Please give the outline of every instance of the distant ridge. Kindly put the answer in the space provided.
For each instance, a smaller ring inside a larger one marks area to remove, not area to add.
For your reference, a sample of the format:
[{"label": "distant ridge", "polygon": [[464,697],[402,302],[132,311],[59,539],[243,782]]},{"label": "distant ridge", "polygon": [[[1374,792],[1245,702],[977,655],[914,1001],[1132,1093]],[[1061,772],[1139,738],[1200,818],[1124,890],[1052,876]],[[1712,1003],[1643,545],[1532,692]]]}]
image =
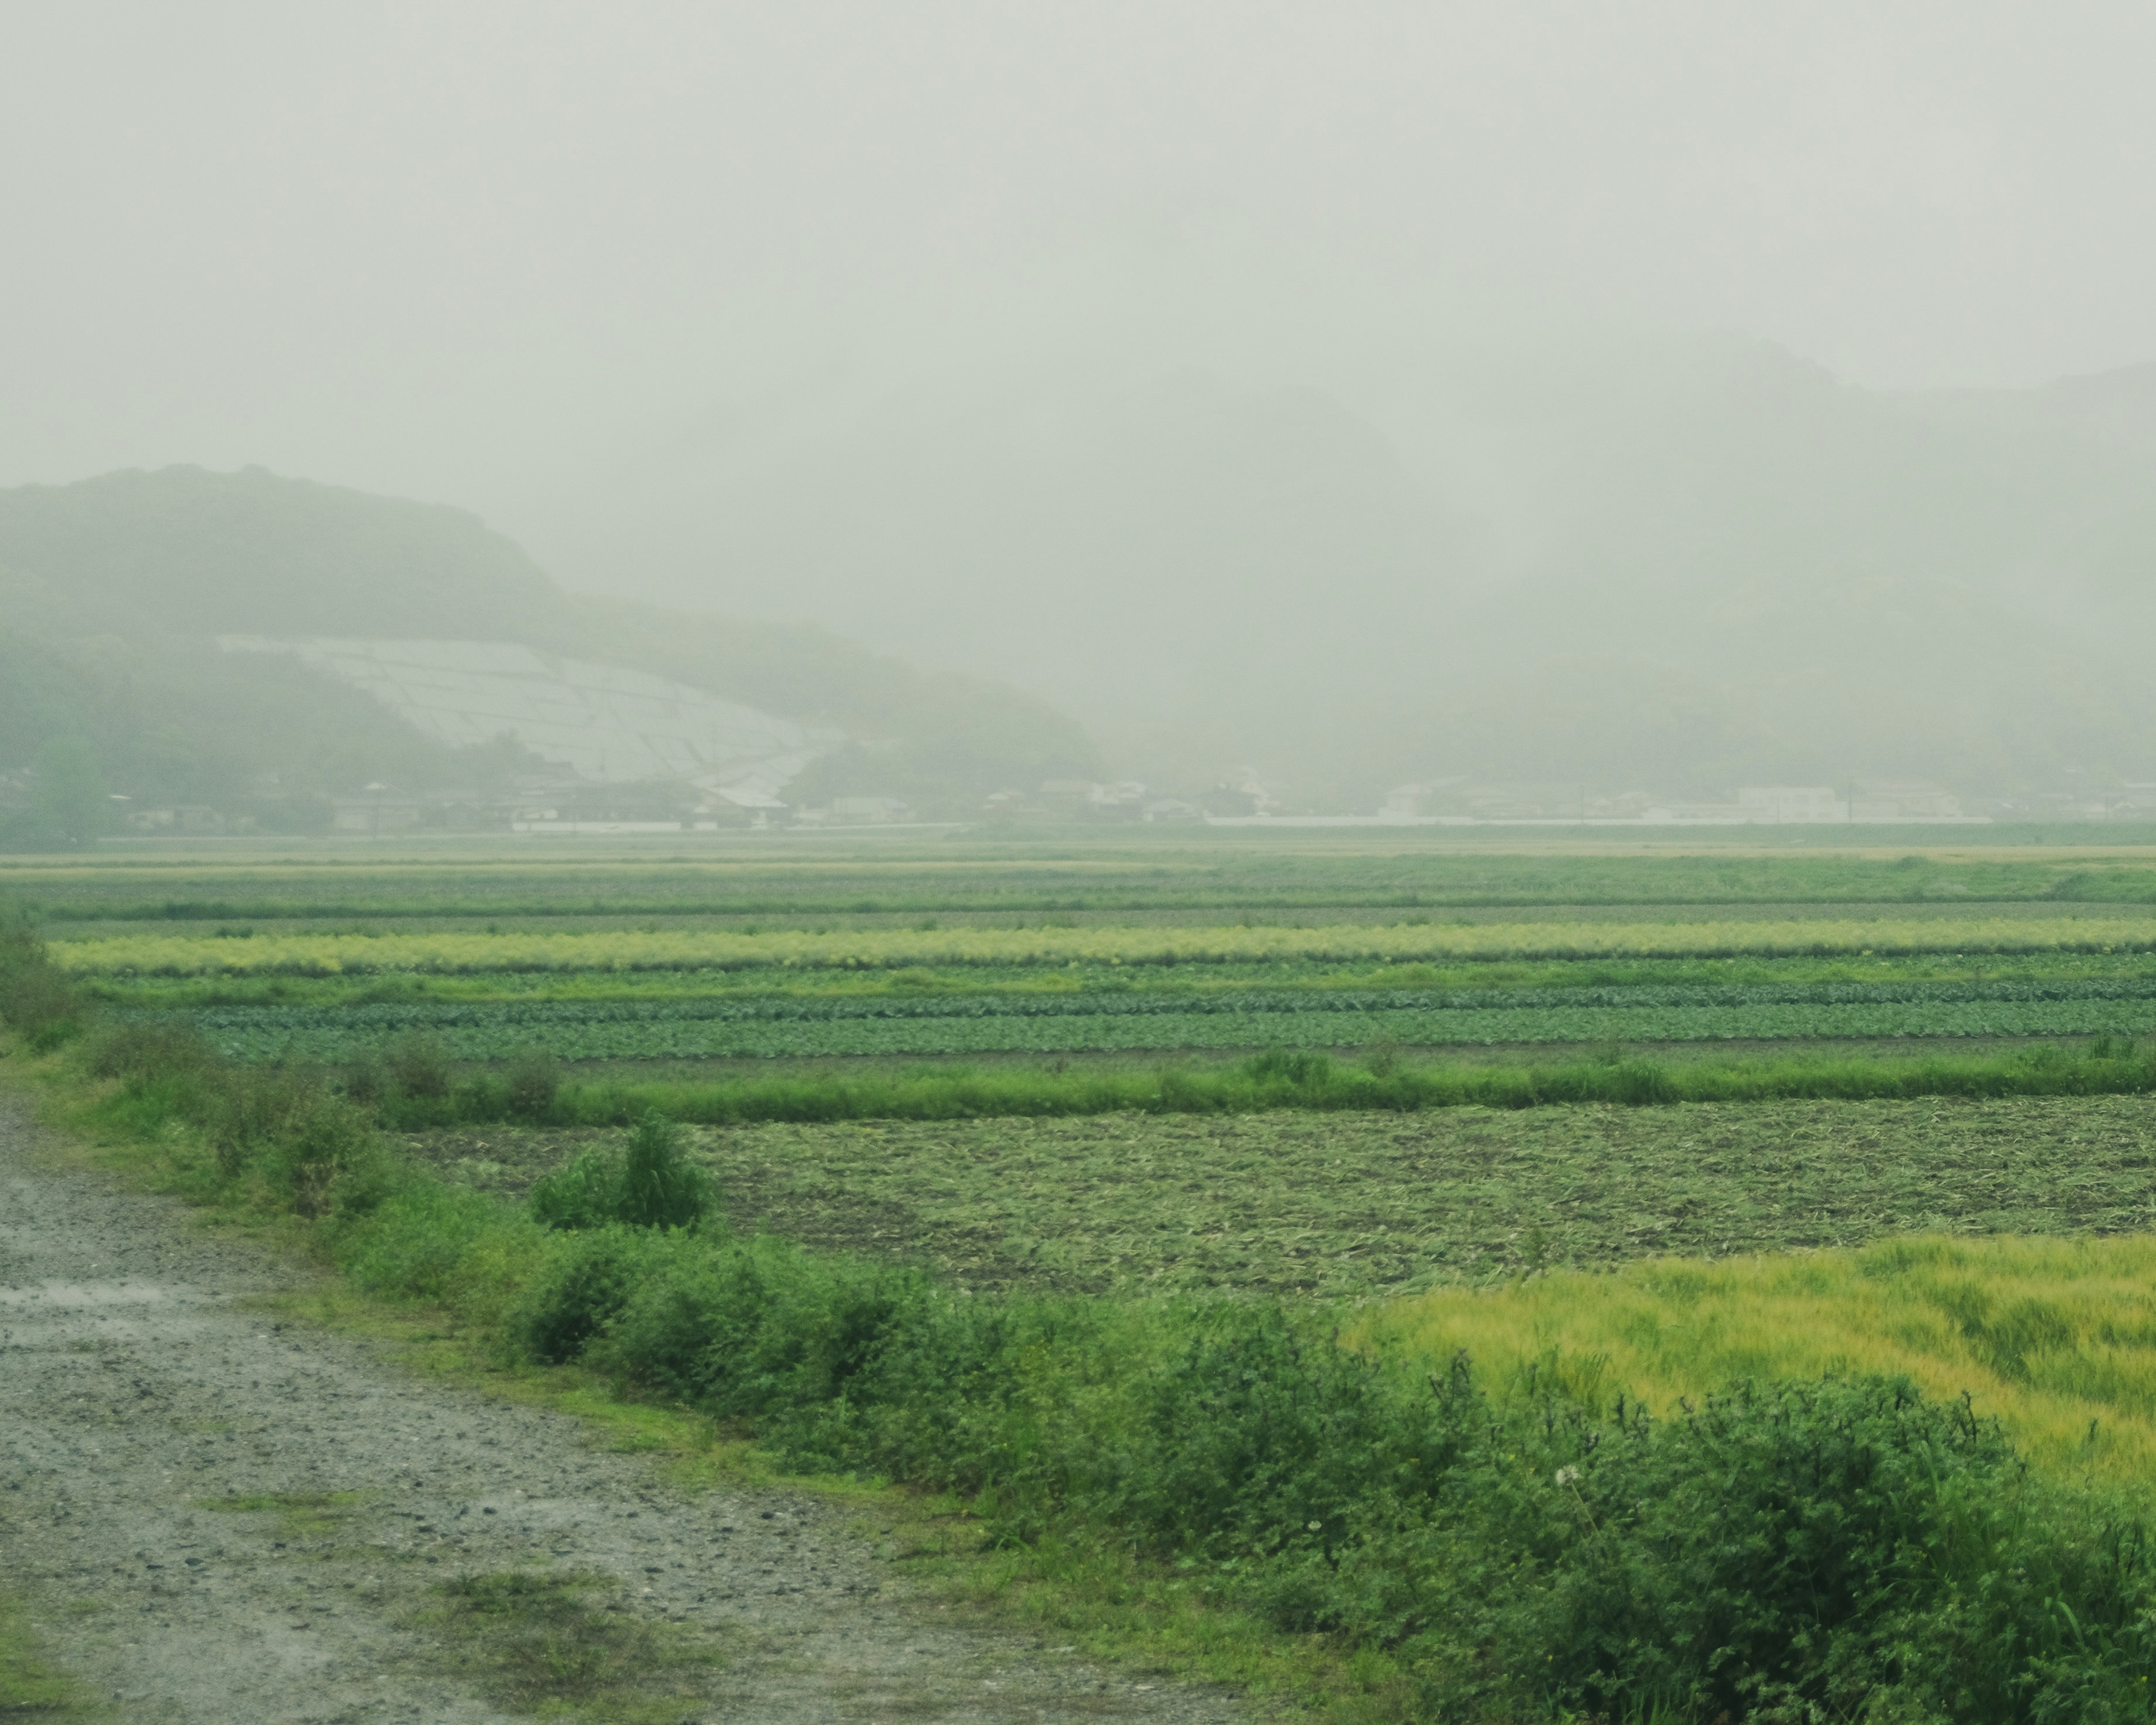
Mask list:
[{"label": "distant ridge", "polygon": [[[516,769],[519,760],[434,724],[413,726],[412,701],[318,653],[220,654],[221,635],[294,641],[492,643],[501,655],[561,655],[594,668],[681,686],[705,701],[714,736],[721,708],[757,716],[806,756],[808,732],[860,740],[823,764],[814,794],[891,794],[924,811],[976,814],[988,793],[1098,769],[1091,746],[1078,726],[1037,701],[985,680],[924,673],[808,625],[752,624],[566,594],[514,543],[468,512],[246,470],[234,474],[178,467],[0,491],[0,802],[55,737],[87,737],[114,789],[130,797],[264,809],[319,799],[371,783],[453,783]],[[546,755],[541,726],[524,742]]]}]

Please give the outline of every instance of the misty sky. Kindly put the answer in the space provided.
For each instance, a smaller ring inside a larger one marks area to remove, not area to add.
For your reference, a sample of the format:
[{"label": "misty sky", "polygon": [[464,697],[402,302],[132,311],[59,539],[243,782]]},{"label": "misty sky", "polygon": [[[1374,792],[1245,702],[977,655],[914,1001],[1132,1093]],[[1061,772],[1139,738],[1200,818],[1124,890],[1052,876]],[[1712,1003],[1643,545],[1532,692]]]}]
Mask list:
[{"label": "misty sky", "polygon": [[[1314,387],[1366,408],[1408,348],[1590,328],[1707,329],[1767,338],[1866,384],[2020,383],[2156,357],[2155,9],[2141,3],[1680,3],[1275,4],[1264,0],[1087,0],[1086,4],[10,4],[0,6],[0,186],[5,186],[0,483],[66,480],[126,465],[245,465],[474,507],[573,583],[845,622],[858,593],[838,578],[770,591],[749,566],[783,534],[767,523],[701,589],[666,537],[701,495],[685,480],[648,508],[654,470],[740,454],[714,512],[834,412],[1116,362],[1206,367],[1255,387]],[[893,588],[867,606],[870,624],[895,627],[907,596]]]}]

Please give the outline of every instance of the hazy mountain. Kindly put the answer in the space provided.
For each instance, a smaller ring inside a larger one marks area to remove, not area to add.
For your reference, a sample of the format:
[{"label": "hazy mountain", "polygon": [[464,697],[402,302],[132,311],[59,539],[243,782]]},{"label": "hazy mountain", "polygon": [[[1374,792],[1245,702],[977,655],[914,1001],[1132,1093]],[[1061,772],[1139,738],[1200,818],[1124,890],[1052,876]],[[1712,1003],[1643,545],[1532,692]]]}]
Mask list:
[{"label": "hazy mountain", "polygon": [[1247,759],[1317,801],[1363,807],[1385,783],[1449,773],[1672,790],[1774,777],[1934,776],[1972,790],[2048,780],[2069,767],[2156,775],[2156,714],[2133,647],[2156,594],[2156,367],[2020,391],[1903,395],[1854,388],[1776,348],[1730,339],[1604,340],[1483,348],[1434,337],[1420,351],[1306,368],[1323,382],[1243,382],[1229,366],[1049,365],[991,382],[948,378],[767,401],[647,463],[623,553],[670,589],[752,611],[773,591],[819,615],[844,614],[924,660],[989,668],[1083,718],[1126,772],[1194,783]]},{"label": "hazy mountain", "polygon": [[566,594],[512,542],[460,510],[382,498],[250,470],[233,475],[177,468],[0,492],[0,774],[28,765],[57,737],[89,737],[114,788],[141,796],[231,805],[310,798],[379,779],[408,786],[468,784],[535,764],[503,750],[449,750],[429,741],[370,697],[280,655],[219,654],[219,634],[508,641],[640,670],[870,744],[820,769],[818,791],[886,792],[972,812],[986,793],[1097,768],[1084,733],[1042,703],[986,680],[920,672],[811,627],[738,621]]}]

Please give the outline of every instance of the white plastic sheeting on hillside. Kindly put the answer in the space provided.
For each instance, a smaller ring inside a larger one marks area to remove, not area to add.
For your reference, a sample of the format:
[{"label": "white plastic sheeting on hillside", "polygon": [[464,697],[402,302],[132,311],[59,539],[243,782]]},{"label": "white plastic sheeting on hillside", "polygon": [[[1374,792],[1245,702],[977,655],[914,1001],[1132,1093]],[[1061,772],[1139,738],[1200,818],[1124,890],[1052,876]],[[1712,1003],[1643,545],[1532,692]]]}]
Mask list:
[{"label": "white plastic sheeting on hillside", "polygon": [[536,753],[594,781],[623,783],[656,778],[694,780],[743,807],[777,807],[779,789],[837,737],[644,672],[553,655],[520,644],[492,642],[223,636],[218,644],[225,651],[284,652],[372,694],[425,734],[455,747],[482,744],[507,732]]}]

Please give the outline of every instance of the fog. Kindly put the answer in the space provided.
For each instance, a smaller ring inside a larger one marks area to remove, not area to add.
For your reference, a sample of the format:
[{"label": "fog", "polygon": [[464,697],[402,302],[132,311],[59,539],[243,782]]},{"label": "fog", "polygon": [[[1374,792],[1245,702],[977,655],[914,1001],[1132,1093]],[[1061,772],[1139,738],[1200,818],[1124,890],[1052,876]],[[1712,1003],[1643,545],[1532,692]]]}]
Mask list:
[{"label": "fog", "polygon": [[[1125,770],[1173,778],[1244,762],[1359,788],[1438,770],[1594,778],[1871,771],[2010,777],[2079,765],[2139,771],[2138,672],[2110,658],[2121,617],[2147,606],[2141,505],[2156,390],[2133,377],[2077,394],[2030,388],[2156,356],[2156,112],[2144,99],[2156,14],[2137,4],[1460,5],[381,5],[336,8],[199,3],[8,8],[0,61],[0,171],[8,223],[0,484],[62,481],[125,466],[246,465],[476,510],[570,586],[758,617],[811,617],[873,647],[1013,680],[1082,718]],[[2023,660],[2077,669],[2020,706],[1991,698]]]}]

